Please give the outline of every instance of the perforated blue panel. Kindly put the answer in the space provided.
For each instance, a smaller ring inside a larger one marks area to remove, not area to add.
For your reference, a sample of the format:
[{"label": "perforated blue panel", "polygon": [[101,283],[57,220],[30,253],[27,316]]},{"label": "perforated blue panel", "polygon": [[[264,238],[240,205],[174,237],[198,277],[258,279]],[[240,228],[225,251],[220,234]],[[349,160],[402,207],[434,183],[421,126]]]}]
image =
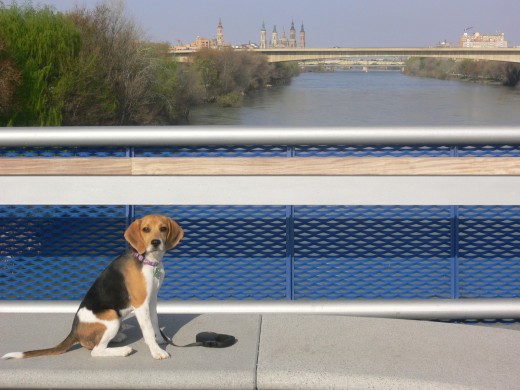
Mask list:
[{"label": "perforated blue panel", "polygon": [[84,147],[37,147],[15,148],[0,147],[0,158],[4,157],[127,157],[127,149],[123,147],[98,147],[94,148]]},{"label": "perforated blue panel", "polygon": [[185,235],[179,246],[168,254],[165,260],[165,268],[168,275],[161,290],[160,297],[164,299],[178,298],[185,299],[195,298],[202,299],[216,298],[221,299],[230,298],[241,299],[250,298],[261,299],[266,298],[281,299],[286,297],[287,282],[286,261],[286,208],[282,206],[172,206],[154,207],[136,206],[135,213],[137,217],[152,213],[165,214],[175,219],[184,229]]},{"label": "perforated blue panel", "polygon": [[198,146],[170,147],[140,147],[134,148],[134,155],[137,157],[286,157],[288,154],[288,148],[284,146],[237,146],[223,145],[225,146],[206,146],[208,147]]},{"label": "perforated blue panel", "polygon": [[[168,275],[161,293],[162,299],[289,298],[419,298],[520,297],[520,207],[432,206],[325,206],[137,206],[134,213],[138,217],[151,213],[161,213],[177,219],[186,232],[184,241],[164,259]],[[0,206],[0,299],[80,299],[103,268],[126,248],[123,236],[132,208],[121,206]]]},{"label": "perforated blue panel", "polygon": [[347,156],[358,157],[401,157],[405,156],[410,157],[449,157],[451,154],[451,148],[448,146],[424,146],[418,145],[414,146],[394,145],[340,145],[334,146],[326,145],[306,146],[303,145],[295,147],[295,157],[343,157]]},{"label": "perforated blue panel", "polygon": [[125,206],[2,206],[0,210],[0,299],[81,299],[96,277],[125,247],[123,235],[126,225]]},{"label": "perforated blue panel", "polygon": [[451,212],[449,207],[402,207],[398,206],[358,207],[318,207],[296,206],[294,224],[294,298],[427,298],[436,297],[449,298],[451,294]]},{"label": "perforated blue panel", "polygon": [[115,147],[36,147],[16,148],[0,147],[0,157],[128,157],[134,155],[138,157],[283,157],[287,156],[310,157],[356,156],[361,157],[440,157],[455,156],[464,157],[468,156],[481,157],[520,157],[520,145],[462,145],[456,146],[438,145],[323,145],[271,146],[267,145],[249,146],[222,145],[224,146],[217,146],[137,147],[133,148]]},{"label": "perforated blue panel", "polygon": [[520,145],[467,145],[465,146],[459,146],[456,154],[460,157],[520,157]]},{"label": "perforated blue panel", "polygon": [[476,207],[460,206],[459,211],[458,236],[459,240],[458,249],[460,284],[460,297],[464,298],[481,297],[520,297],[520,206],[501,207],[483,206]]}]

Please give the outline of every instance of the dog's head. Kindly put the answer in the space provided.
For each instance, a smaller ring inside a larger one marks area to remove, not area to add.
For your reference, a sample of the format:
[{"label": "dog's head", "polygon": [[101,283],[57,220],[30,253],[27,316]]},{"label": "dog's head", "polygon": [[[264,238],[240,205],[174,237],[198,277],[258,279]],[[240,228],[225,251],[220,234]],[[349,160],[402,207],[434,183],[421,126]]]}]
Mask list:
[{"label": "dog's head", "polygon": [[140,219],[135,220],[124,233],[125,238],[134,249],[140,254],[147,252],[153,252],[160,251],[165,252],[175,247],[184,236],[184,230],[173,220],[161,215],[148,215]]}]

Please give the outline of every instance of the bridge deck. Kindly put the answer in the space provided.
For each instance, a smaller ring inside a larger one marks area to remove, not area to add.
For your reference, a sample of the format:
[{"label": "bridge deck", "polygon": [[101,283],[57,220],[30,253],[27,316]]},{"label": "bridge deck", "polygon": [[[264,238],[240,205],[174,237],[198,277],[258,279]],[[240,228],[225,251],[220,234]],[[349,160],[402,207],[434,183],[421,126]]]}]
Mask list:
[{"label": "bridge deck", "polygon": [[[126,358],[92,358],[87,350],[77,347],[63,355],[22,360],[0,361],[0,388],[156,388],[255,389],[286,388],[316,389],[325,388],[476,389],[516,389],[520,380],[517,364],[520,359],[520,333],[513,327],[507,329],[416,321],[335,316],[234,314],[206,314],[200,315],[160,315],[160,321],[168,335],[174,335],[174,341],[180,344],[192,342],[197,332],[211,330],[235,335],[240,341],[228,349],[180,348],[166,347],[173,358],[162,361],[153,361],[134,318],[128,320],[127,340],[123,343],[138,351]],[[57,343],[69,332],[73,314],[2,314],[0,325],[2,340],[0,354],[23,349],[48,347]]]},{"label": "bridge deck", "polygon": [[[520,63],[520,48],[498,48],[486,49],[464,48],[295,48],[293,49],[257,49],[256,52],[266,55],[269,62],[299,61],[336,58],[391,57],[429,57],[442,58],[465,59],[499,61]],[[196,51],[191,50],[175,51],[173,54],[181,60],[185,60]]]}]

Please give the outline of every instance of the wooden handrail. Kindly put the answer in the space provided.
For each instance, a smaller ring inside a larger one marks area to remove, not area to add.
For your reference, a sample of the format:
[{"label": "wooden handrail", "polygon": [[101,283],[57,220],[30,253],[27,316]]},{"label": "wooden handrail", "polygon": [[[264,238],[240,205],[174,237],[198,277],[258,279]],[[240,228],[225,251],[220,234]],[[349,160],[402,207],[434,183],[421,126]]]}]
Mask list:
[{"label": "wooden handrail", "polygon": [[330,176],[445,176],[458,176],[462,175],[473,176],[520,176],[520,158],[500,157],[324,157],[265,158],[261,157],[235,158],[220,157],[214,158],[192,158],[188,157],[174,158],[148,157],[144,158],[0,158],[0,175],[5,176],[167,176]]}]

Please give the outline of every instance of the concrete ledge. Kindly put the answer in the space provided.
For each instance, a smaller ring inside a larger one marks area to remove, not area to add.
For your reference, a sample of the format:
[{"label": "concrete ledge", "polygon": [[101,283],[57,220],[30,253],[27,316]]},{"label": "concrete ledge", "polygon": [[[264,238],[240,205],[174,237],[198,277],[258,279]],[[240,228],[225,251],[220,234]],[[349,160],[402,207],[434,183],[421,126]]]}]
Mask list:
[{"label": "concrete ledge", "polygon": [[[233,346],[225,349],[197,348],[175,348],[171,346],[163,346],[171,355],[170,359],[159,361],[153,360],[144,342],[135,318],[125,321],[131,328],[125,331],[128,337],[121,345],[129,345],[137,352],[125,358],[92,358],[88,350],[77,346],[63,355],[28,359],[0,361],[0,388],[39,388],[136,389],[255,389],[257,350],[260,320],[260,315],[178,315],[174,316],[160,316],[161,327],[165,327],[165,333],[170,336],[175,334],[174,342],[182,345],[195,341],[195,335],[202,331],[212,331],[234,335],[240,341]],[[70,331],[73,315],[67,314],[2,314],[0,322],[0,353],[50,347],[60,342]]]},{"label": "concrete ledge", "polygon": [[520,373],[518,366],[520,359],[520,332],[500,329],[466,325],[386,319],[336,317],[263,315],[257,378],[258,389],[293,389],[297,388],[316,389],[344,388],[369,389],[517,389],[520,382]]},{"label": "concrete ledge", "polygon": [[[175,334],[174,341],[180,344],[192,342],[197,333],[203,330],[234,334],[240,341],[228,349],[184,348],[165,347],[173,357],[163,361],[153,361],[143,340],[135,319],[125,321],[131,328],[125,331],[129,337],[123,344],[132,346],[137,352],[127,358],[92,358],[87,350],[77,347],[62,356],[0,361],[0,388],[50,388],[229,389],[362,388],[385,389],[517,389],[520,382],[520,332],[512,326],[508,329],[416,321],[335,316],[273,314],[230,314],[170,315],[162,314],[159,320],[169,336]],[[63,339],[70,329],[73,314],[0,314],[0,355],[9,352],[53,346]]]}]

